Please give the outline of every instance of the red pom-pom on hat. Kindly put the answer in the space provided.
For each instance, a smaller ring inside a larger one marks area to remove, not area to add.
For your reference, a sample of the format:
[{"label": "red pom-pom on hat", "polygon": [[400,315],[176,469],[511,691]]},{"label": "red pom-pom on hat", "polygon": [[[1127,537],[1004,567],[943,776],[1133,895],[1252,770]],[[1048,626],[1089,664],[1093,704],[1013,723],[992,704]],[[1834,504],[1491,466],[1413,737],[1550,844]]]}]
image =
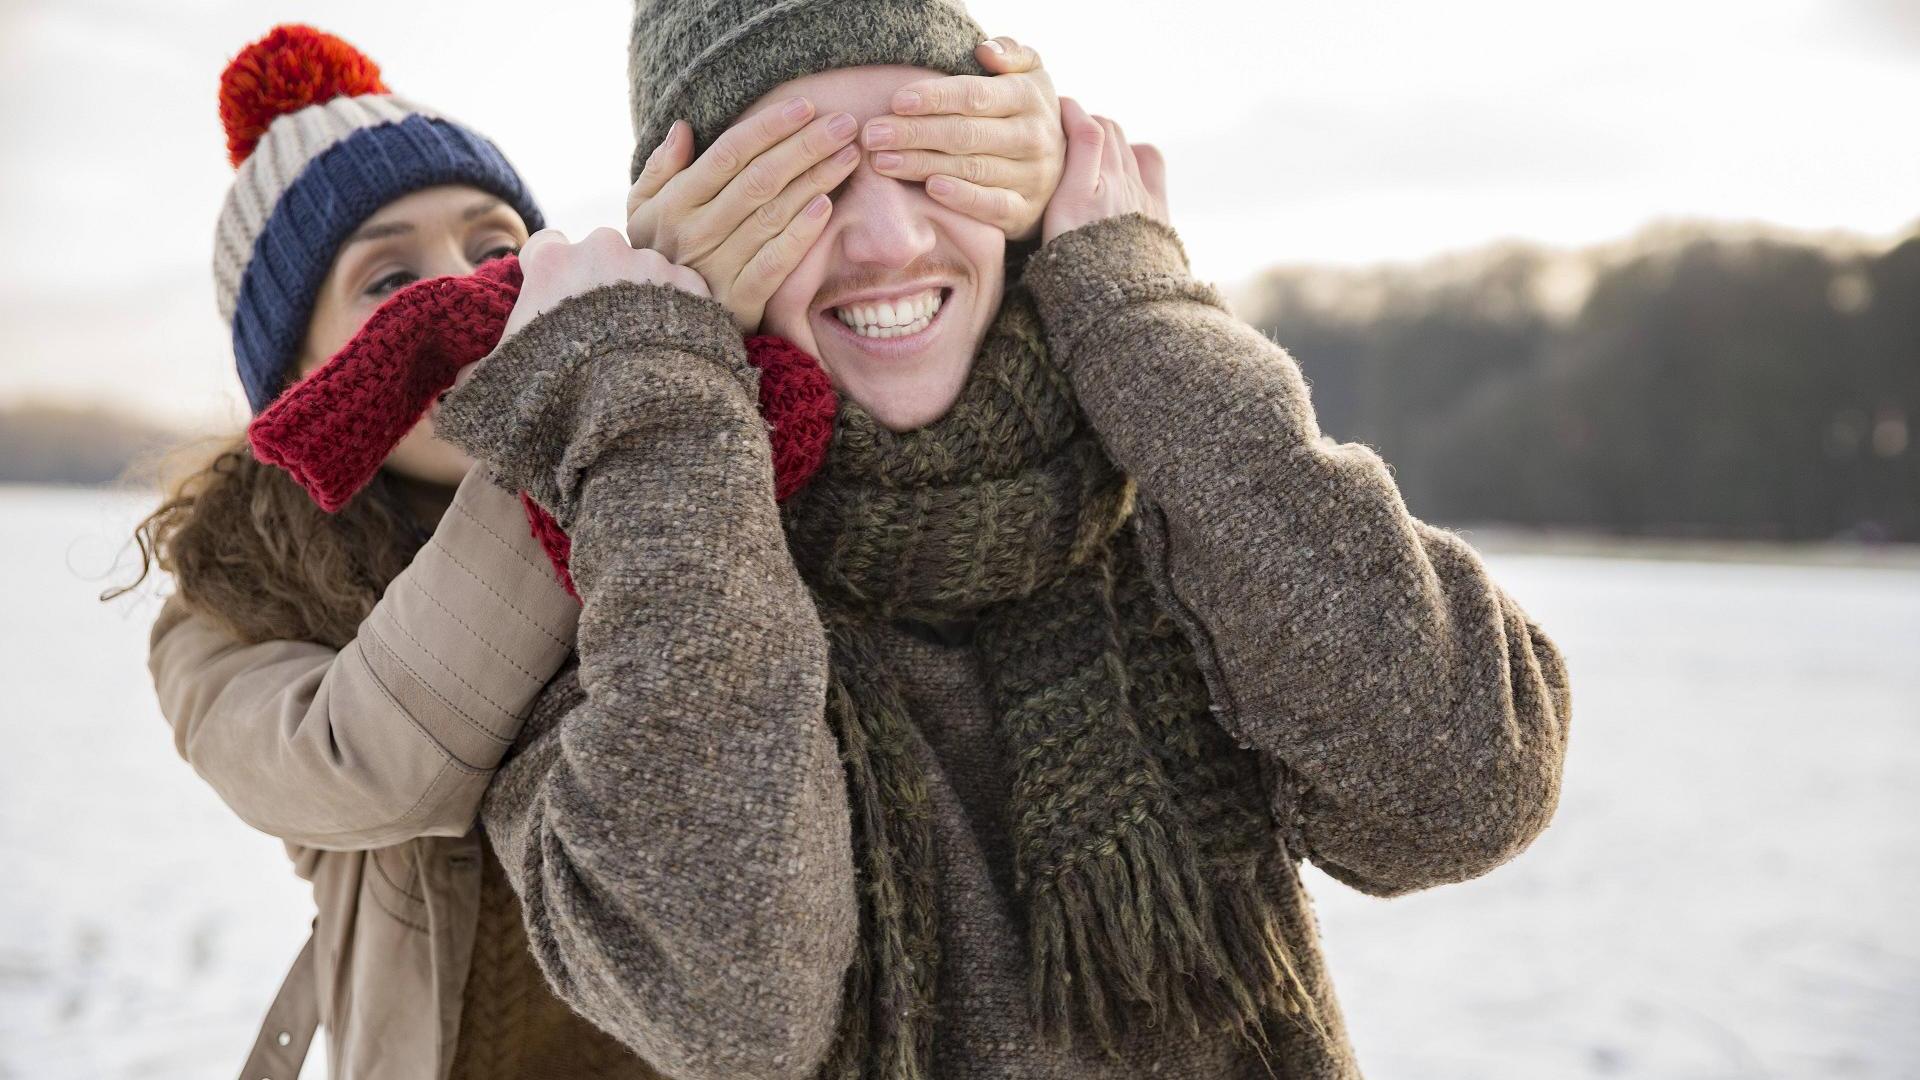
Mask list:
[{"label": "red pom-pom on hat", "polygon": [[219,111],[226,133],[231,164],[237,167],[250,155],[274,118],[339,97],[388,92],[376,64],[346,41],[303,24],[282,24],[241,51],[222,72],[219,94]]}]

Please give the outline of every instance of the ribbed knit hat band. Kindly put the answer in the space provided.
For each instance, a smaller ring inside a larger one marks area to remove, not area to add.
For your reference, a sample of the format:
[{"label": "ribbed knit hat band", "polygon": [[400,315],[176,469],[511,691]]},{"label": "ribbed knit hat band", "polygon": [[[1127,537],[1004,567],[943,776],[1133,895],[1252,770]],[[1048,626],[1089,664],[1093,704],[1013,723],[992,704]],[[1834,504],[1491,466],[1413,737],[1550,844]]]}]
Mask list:
[{"label": "ribbed knit hat band", "polygon": [[634,177],[677,118],[692,124],[697,152],[704,149],[753,102],[786,81],[826,70],[874,65],[908,65],[957,74],[987,75],[973,51],[985,35],[956,0],[637,0],[630,45],[629,70],[636,149],[631,170]]},{"label": "ribbed knit hat band", "polygon": [[253,411],[258,413],[279,393],[294,370],[316,299],[342,242],[382,206],[414,191],[441,184],[466,184],[495,195],[518,212],[530,230],[542,228],[542,218],[525,184],[494,144],[456,122],[387,91],[376,65],[343,40],[305,26],[282,25],[241,52],[221,75],[220,108],[231,158],[238,170],[216,227],[213,263],[217,305],[231,326],[236,365]]}]

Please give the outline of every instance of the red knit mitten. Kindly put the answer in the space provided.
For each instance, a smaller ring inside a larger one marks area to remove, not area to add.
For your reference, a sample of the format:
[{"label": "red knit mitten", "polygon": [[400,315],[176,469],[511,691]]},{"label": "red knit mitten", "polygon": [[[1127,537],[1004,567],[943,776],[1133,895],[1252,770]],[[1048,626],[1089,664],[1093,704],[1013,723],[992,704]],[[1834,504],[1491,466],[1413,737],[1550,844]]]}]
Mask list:
[{"label": "red knit mitten", "polygon": [[487,261],[470,276],[433,278],[410,285],[387,300],[368,319],[354,338],[324,365],[286,391],[249,424],[248,436],[257,459],[286,469],[326,512],[336,511],[368,483],[399,441],[420,422],[437,397],[452,386],[460,369],[486,355],[496,345],[523,280],[516,257]]}]

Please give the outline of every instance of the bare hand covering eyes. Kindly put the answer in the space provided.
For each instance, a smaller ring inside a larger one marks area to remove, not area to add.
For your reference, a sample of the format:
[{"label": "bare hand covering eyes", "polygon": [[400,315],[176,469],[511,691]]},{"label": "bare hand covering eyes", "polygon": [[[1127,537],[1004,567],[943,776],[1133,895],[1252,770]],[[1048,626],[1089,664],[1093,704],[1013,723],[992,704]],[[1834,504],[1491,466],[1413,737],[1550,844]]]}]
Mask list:
[{"label": "bare hand covering eyes", "polygon": [[798,97],[763,108],[728,129],[690,166],[692,132],[686,121],[676,121],[644,166],[629,195],[627,238],[635,248],[654,248],[671,261],[695,269],[708,283],[712,296],[726,306],[741,334],[757,330],[767,303],[825,229],[831,204],[827,194],[853,172],[860,152],[851,142],[859,125],[849,112],[817,117],[813,102]]},{"label": "bare hand covering eyes", "polygon": [[928,195],[937,202],[1002,229],[1012,241],[1029,240],[1038,234],[1043,213],[1062,175],[1065,141],[1058,98],[1037,51],[1007,36],[982,43],[975,55],[993,77],[963,75],[927,79],[905,85],[892,96],[892,116],[870,119],[862,136],[877,172],[898,179],[925,182]]}]

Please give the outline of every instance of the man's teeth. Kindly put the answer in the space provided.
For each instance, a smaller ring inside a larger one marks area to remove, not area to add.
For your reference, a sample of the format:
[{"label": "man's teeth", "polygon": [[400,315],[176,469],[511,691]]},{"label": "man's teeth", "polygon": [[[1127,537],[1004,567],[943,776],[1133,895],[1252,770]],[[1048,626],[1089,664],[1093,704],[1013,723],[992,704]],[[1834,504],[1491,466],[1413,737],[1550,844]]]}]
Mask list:
[{"label": "man's teeth", "polygon": [[941,308],[941,293],[940,289],[930,289],[918,295],[891,302],[845,305],[834,309],[837,318],[861,337],[886,338],[912,335],[926,328]]}]

